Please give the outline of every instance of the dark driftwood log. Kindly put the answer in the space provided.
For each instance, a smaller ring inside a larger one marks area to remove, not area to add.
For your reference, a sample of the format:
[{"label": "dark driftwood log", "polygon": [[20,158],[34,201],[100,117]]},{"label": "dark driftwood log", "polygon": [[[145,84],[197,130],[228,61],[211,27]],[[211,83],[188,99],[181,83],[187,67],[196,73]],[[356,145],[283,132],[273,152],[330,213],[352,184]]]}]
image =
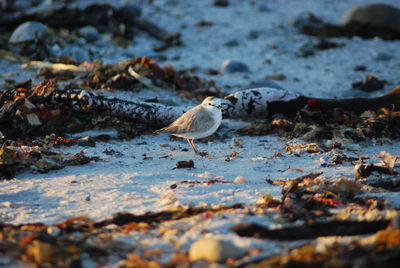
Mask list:
[{"label": "dark driftwood log", "polygon": [[281,113],[288,115],[294,115],[301,109],[308,105],[310,109],[315,110],[328,111],[337,108],[350,112],[361,113],[367,110],[375,110],[379,108],[384,107],[395,110],[400,110],[400,87],[396,87],[385,95],[374,98],[361,98],[339,99],[322,99],[299,96],[298,98],[288,101],[273,101],[268,104],[268,114]]},{"label": "dark driftwood log", "polygon": [[291,241],[295,240],[310,239],[314,239],[321,236],[345,236],[366,234],[373,233],[385,228],[390,224],[390,220],[379,220],[377,221],[336,221],[321,223],[316,223],[308,225],[283,228],[281,229],[271,229],[255,224],[241,224],[233,226],[231,229],[240,236],[247,237],[263,238],[270,239]]},{"label": "dark driftwood log", "polygon": [[[400,110],[400,87],[397,87],[387,94],[383,96],[375,98],[360,98],[336,100],[337,99],[319,99],[304,97],[289,91],[270,88],[258,88],[239,91],[224,98],[221,102],[224,108],[223,113],[223,118],[241,118],[245,119],[254,118],[266,118],[272,114],[281,113],[287,115],[294,115],[301,109],[308,105],[310,109],[317,110],[329,110],[337,108],[358,113],[368,110],[374,110],[381,107],[385,107],[396,110]],[[84,90],[54,90],[49,92],[35,93],[28,98],[34,105],[43,104],[46,106],[56,106],[61,104],[66,105],[77,111],[82,111],[100,113],[105,113],[123,118],[127,120],[133,120],[149,124],[166,125],[170,123],[186,111],[189,107],[173,107],[160,104],[122,100],[117,98],[107,97],[101,96],[93,92],[89,92]],[[6,100],[10,100],[14,94],[10,91],[3,93],[0,97],[0,110],[4,104]],[[1,113],[4,115],[9,113]]]}]

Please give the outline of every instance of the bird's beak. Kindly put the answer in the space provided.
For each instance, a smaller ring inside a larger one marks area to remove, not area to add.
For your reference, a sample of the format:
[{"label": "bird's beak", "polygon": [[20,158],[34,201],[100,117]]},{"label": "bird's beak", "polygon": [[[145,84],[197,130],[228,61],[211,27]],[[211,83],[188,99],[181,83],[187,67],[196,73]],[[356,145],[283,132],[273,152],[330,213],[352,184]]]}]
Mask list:
[{"label": "bird's beak", "polygon": [[220,105],[212,105],[215,107],[221,110],[225,109]]}]

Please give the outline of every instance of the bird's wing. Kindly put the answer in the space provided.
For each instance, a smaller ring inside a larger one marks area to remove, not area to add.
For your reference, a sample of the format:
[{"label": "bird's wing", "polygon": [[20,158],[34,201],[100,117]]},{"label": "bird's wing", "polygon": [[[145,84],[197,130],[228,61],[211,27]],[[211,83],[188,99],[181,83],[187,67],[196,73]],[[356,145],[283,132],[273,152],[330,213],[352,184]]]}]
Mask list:
[{"label": "bird's wing", "polygon": [[202,107],[200,105],[191,109],[182,115],[167,127],[161,129],[160,132],[163,132],[179,134],[188,132],[192,127],[193,121],[194,123],[195,116]]},{"label": "bird's wing", "polygon": [[194,133],[199,132],[203,132],[208,130],[214,126],[215,122],[215,120],[210,112],[205,109],[206,108],[201,107],[197,113],[195,119],[194,117],[191,123],[191,128],[190,132]]}]

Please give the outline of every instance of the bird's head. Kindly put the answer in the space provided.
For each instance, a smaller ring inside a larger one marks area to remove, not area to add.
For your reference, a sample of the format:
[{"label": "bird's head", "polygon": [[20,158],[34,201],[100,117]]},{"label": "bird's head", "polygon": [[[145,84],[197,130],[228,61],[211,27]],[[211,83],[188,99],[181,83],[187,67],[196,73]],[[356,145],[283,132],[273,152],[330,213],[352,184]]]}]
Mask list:
[{"label": "bird's head", "polygon": [[221,101],[221,100],[222,99],[211,96],[208,96],[210,97],[205,98],[201,104],[203,106],[207,108],[210,108],[215,107],[222,110]]}]

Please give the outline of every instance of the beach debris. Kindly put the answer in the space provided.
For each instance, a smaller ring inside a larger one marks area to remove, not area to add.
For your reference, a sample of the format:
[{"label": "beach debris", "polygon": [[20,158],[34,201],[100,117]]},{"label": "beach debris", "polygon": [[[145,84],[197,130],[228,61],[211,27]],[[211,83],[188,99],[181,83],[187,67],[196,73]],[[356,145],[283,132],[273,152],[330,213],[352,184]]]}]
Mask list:
[{"label": "beach debris", "polygon": [[262,260],[257,260],[245,266],[247,268],[276,267],[288,267],[294,265],[299,266],[322,266],[328,264],[332,266],[350,266],[358,265],[367,266],[371,264],[371,259],[365,256],[373,256],[374,264],[384,267],[390,266],[398,260],[398,249],[400,233],[400,229],[388,228],[380,230],[371,235],[361,237],[357,236],[346,240],[341,240],[341,238],[329,237],[325,239],[321,238],[314,244],[300,246],[280,255],[275,255]]},{"label": "beach debris", "polygon": [[248,180],[243,176],[238,176],[234,179],[233,183],[236,184],[244,184],[248,182]]},{"label": "beach debris", "polygon": [[67,154],[51,151],[43,147],[15,146],[3,144],[0,150],[0,177],[4,179],[12,179],[15,174],[24,168],[32,167],[35,172],[45,173],[51,170],[56,170],[61,169],[67,166],[82,165],[89,163],[91,161],[96,161],[100,158],[86,156],[84,151],[74,154]]},{"label": "beach debris", "polygon": [[374,91],[383,89],[385,81],[382,81],[375,77],[371,75],[367,75],[363,82],[357,82],[352,84],[353,89],[356,89],[368,92],[372,92]]},{"label": "beach debris", "polygon": [[40,22],[33,21],[29,21],[22,24],[15,29],[10,38],[9,41],[10,44],[17,44],[26,43],[33,42],[31,43],[38,42],[39,42],[44,38],[48,31],[47,27],[42,23]]},{"label": "beach debris", "polygon": [[186,168],[194,168],[194,161],[192,160],[187,160],[189,161],[182,160],[184,161],[179,161],[176,163],[176,167],[177,169]]},{"label": "beach debris", "polygon": [[217,7],[228,7],[229,5],[229,1],[227,0],[214,0],[213,5]]},{"label": "beach debris", "polygon": [[349,236],[366,234],[370,234],[386,228],[390,224],[390,220],[380,220],[378,221],[332,221],[320,223],[308,224],[301,226],[289,227],[278,229],[270,229],[254,223],[246,223],[236,225],[230,228],[240,236],[281,240],[286,240],[291,241],[295,240],[312,239],[323,236]]},{"label": "beach debris", "polygon": [[228,59],[222,63],[220,72],[223,74],[227,74],[240,72],[240,73],[249,71],[249,67],[244,63],[240,61]]},{"label": "beach debris", "polygon": [[389,5],[377,3],[375,4],[370,4],[354,7],[345,12],[342,19],[342,24],[337,25],[325,22],[320,18],[314,14],[309,12],[302,13],[293,21],[293,26],[299,29],[299,31],[305,34],[315,36],[322,38],[333,37],[348,37],[359,36],[363,38],[369,38],[380,37],[386,40],[398,40],[400,37],[399,19],[400,9]]},{"label": "beach debris", "polygon": [[342,22],[343,26],[358,32],[365,32],[369,34],[376,32],[384,39],[392,37],[400,37],[400,9],[390,5],[377,3],[376,3],[359,6],[356,6],[350,9],[344,14],[342,18]]},{"label": "beach debris", "polygon": [[190,248],[189,255],[190,261],[206,260],[212,262],[223,262],[230,258],[238,258],[242,257],[245,253],[245,251],[238,247],[230,241],[219,238],[213,237],[204,237],[197,240],[192,244]]}]

